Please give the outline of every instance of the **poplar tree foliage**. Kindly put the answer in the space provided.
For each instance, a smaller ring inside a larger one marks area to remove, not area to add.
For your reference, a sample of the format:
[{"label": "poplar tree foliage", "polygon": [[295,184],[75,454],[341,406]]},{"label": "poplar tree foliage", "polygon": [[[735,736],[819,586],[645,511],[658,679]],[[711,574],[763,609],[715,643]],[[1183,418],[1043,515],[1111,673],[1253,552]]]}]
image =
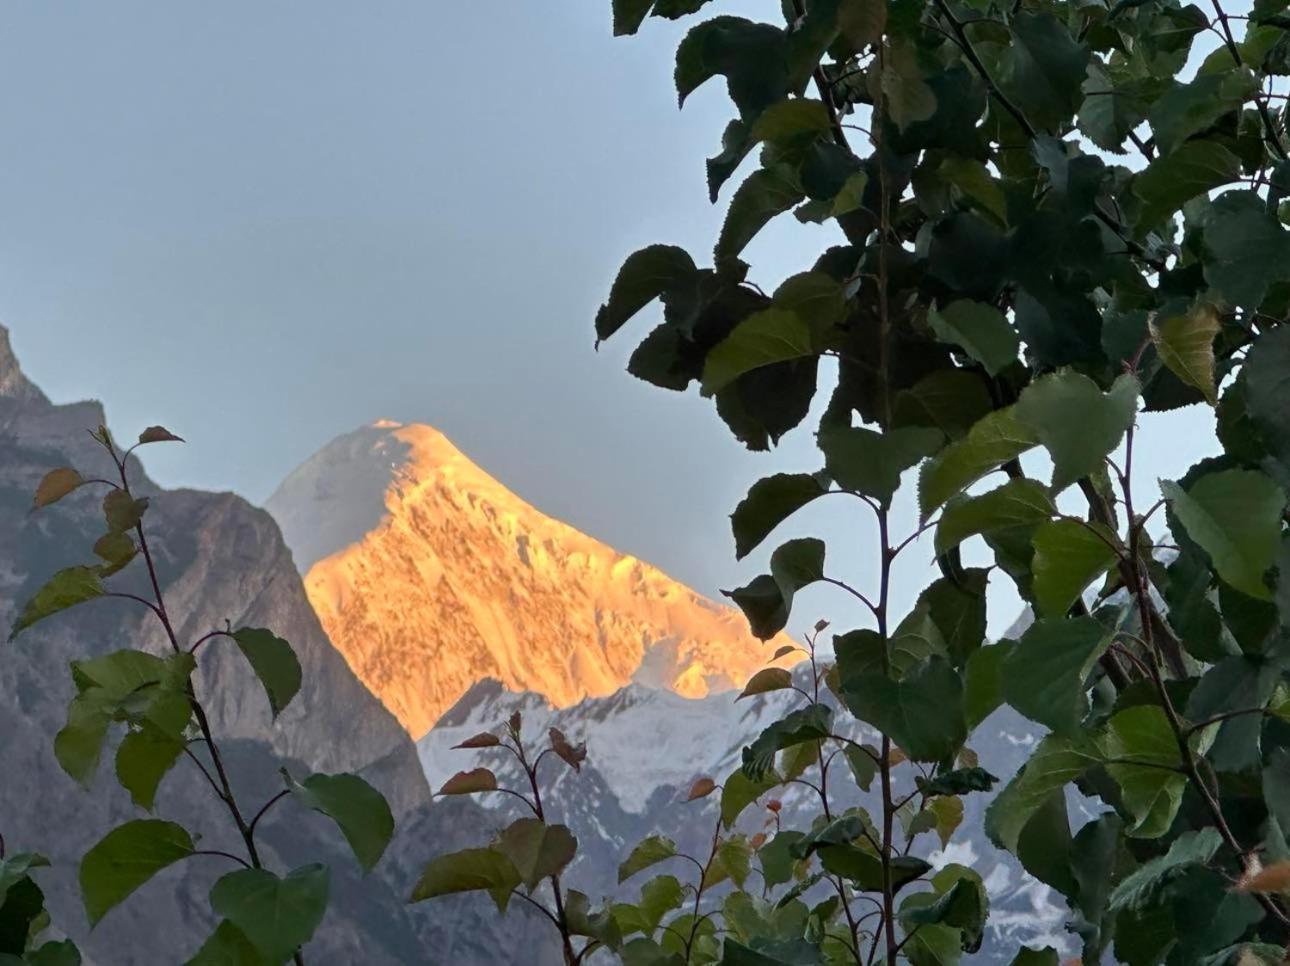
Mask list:
[{"label": "poplar tree foliage", "polygon": [[[867,504],[877,520],[878,587],[853,587],[833,568],[823,539],[792,539],[772,551],[768,573],[729,593],[763,640],[785,628],[798,590],[824,580],[864,602],[873,620],[834,635],[828,663],[809,639],[809,673],[766,669],[749,682],[749,694],[795,687],[801,704],[745,749],[742,769],[697,791],[720,795],[722,822],[698,881],[650,877],[636,905],[616,908],[627,963],[949,963],[978,948],[988,933],[988,899],[976,871],[952,865],[933,873],[914,848],[919,833],[951,841],[964,798],[993,785],[968,748],[975,727],[1004,702],[1047,730],[1021,771],[1005,779],[986,815],[988,837],[1064,898],[1084,962],[1203,964],[1281,962],[1290,939],[1290,551],[1284,534],[1290,473],[1290,178],[1283,78],[1290,74],[1290,17],[1285,0],[1259,0],[1235,17],[1215,0],[783,0],[781,18],[762,24],[721,10],[722,0],[611,0],[615,34],[648,29],[650,18],[694,19],[675,55],[679,103],[706,85],[725,84],[732,111],[705,164],[710,197],[727,211],[711,257],[657,243],[628,256],[594,320],[597,340],[636,338],[629,372],[671,392],[697,386],[738,440],[763,451],[803,422],[820,392],[819,463],[758,481],[731,516],[737,557],[763,545],[794,511],[832,492]],[[1186,408],[1214,425],[1222,448],[1175,480],[1161,480],[1134,455],[1139,414]],[[762,284],[742,255],[768,222],[791,219],[833,226],[834,244],[810,253],[783,282]],[[930,535],[939,569],[909,614],[889,606],[891,563],[921,535]],[[1019,640],[985,641],[986,587],[1012,582],[1038,618]],[[819,794],[815,822],[786,828],[774,788],[795,780]],[[873,811],[831,809],[828,778],[876,789]],[[676,856],[671,842],[647,839],[623,864],[624,880]],[[898,532],[890,510],[897,497],[918,503],[916,532]],[[772,821],[754,839],[735,830],[756,801]],[[1055,950],[993,950],[1020,963],[1057,962]],[[703,885],[715,868],[735,889],[709,901]],[[867,747],[847,738],[861,722],[882,737]],[[1073,794],[1085,795],[1094,820],[1067,812]],[[990,566],[964,566],[966,548]]]},{"label": "poplar tree foliage", "polygon": [[[231,867],[210,889],[210,904],[218,926],[188,961],[189,966],[267,966],[304,961],[303,949],[325,916],[329,890],[328,866],[313,863],[279,873],[265,864],[257,837],[261,821],[277,807],[312,809],[333,819],[365,871],[377,864],[393,834],[394,820],[384,797],[356,774],[313,774],[298,777],[282,768],[283,789],[264,802],[250,802],[235,789],[193,677],[203,656],[214,647],[236,647],[260,682],[275,719],[292,701],[302,684],[302,668],[290,644],[267,629],[247,627],[215,629],[187,641],[180,634],[187,621],[168,607],[144,522],[151,500],[132,491],[132,454],[139,446],[183,441],[160,425],[145,429],[134,444],[122,450],[104,426],[92,432],[111,470],[102,476],[65,466],[50,470],[38,484],[32,511],[41,511],[83,488],[103,491],[104,533],[92,546],[93,562],[61,569],[22,607],[12,627],[11,642],[31,626],[76,606],[107,600],[148,613],[165,634],[163,653],[129,647],[71,663],[70,674],[75,690],[64,726],[55,737],[53,751],[63,770],[90,791],[105,757],[112,756],[116,780],[129,794],[140,815],[109,832],[82,857],[77,873],[86,915],[91,928],[165,868],[187,861],[221,862]],[[7,855],[0,828],[0,966],[77,966],[82,960],[73,942],[46,939],[49,920],[33,871],[50,864],[34,852]],[[224,810],[241,846],[237,852],[206,847],[202,838],[211,832],[156,815],[158,787],[174,771],[175,780],[207,785]],[[147,957],[146,936],[134,954]]]}]

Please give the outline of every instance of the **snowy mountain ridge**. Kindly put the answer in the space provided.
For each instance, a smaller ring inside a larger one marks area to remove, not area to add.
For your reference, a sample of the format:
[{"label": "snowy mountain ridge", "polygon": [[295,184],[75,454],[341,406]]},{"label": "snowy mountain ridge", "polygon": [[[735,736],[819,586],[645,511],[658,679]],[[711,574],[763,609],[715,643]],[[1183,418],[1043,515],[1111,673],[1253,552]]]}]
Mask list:
[{"label": "snowy mountain ridge", "polygon": [[477,681],[493,677],[511,691],[532,691],[565,708],[587,697],[604,697],[633,682],[695,699],[741,687],[787,640],[755,641],[738,611],[704,598],[647,563],[613,549],[532,507],[476,466],[436,429],[383,421],[338,438],[294,471],[267,503],[305,575],[306,590],[324,628],[353,671],[417,739]]}]

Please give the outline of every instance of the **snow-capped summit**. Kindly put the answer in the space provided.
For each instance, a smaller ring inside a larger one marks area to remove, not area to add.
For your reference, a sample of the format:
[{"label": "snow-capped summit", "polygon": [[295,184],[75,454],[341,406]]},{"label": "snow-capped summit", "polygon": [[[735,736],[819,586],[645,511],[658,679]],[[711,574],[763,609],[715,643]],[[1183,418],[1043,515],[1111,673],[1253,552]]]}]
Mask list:
[{"label": "snow-capped summit", "polygon": [[741,614],[699,595],[643,561],[617,551],[532,507],[474,464],[441,433],[429,426],[382,421],[337,438],[291,473],[268,502],[303,572],[310,599],[329,636],[359,677],[399,719],[414,738],[419,738],[477,681],[493,677],[509,691],[533,691],[561,709],[588,697],[606,696],[633,682],[695,699],[739,687],[767,662],[784,639],[764,644],[751,637]]}]

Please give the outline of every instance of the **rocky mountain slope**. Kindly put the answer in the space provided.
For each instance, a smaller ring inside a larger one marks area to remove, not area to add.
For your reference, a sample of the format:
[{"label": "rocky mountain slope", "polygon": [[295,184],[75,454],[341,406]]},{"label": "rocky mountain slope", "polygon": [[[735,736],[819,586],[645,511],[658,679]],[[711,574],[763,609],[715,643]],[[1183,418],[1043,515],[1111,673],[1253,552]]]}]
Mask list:
[{"label": "rocky mountain slope", "polygon": [[560,708],[587,697],[604,697],[633,682],[695,698],[741,686],[783,641],[762,644],[750,636],[740,613],[702,597],[643,561],[622,554],[535,509],[476,466],[443,435],[430,427],[381,422],[338,438],[294,471],[267,502],[303,570],[309,597],[328,635],[364,683],[417,739],[479,679],[494,678],[511,691],[533,691]]},{"label": "rocky mountain slope", "polygon": [[[353,675],[319,625],[280,533],[268,514],[229,494],[160,490],[135,469],[140,491],[153,499],[147,522],[169,606],[186,638],[225,624],[271,627],[292,642],[303,666],[304,684],[296,700],[274,724],[264,694],[235,650],[204,647],[196,684],[225,747],[238,796],[257,803],[282,787],[277,768],[285,762],[297,776],[313,771],[359,770],[387,795],[401,828],[378,871],[364,878],[336,831],[322,817],[275,809],[263,827],[266,858],[278,870],[321,859],[332,867],[332,901],[327,918],[307,951],[310,962],[393,964],[451,962],[478,964],[507,961],[510,949],[525,948],[542,964],[550,947],[538,925],[519,912],[500,923],[487,905],[467,901],[408,907],[404,901],[419,866],[437,848],[464,847],[491,818],[471,802],[430,803],[414,747],[399,724]],[[143,816],[107,773],[82,790],[58,767],[51,748],[73,690],[68,662],[134,644],[161,645],[143,609],[121,600],[94,601],[37,625],[0,650],[0,829],[9,850],[39,850],[54,864],[40,875],[56,925],[81,943],[88,963],[109,966],[184,962],[213,928],[206,892],[223,867],[211,859],[190,861],[165,872],[89,931],[74,876],[79,857],[111,827]],[[105,421],[97,402],[55,405],[22,373],[0,326],[0,626],[9,627],[18,607],[58,568],[84,562],[102,527],[100,497],[86,489],[37,514],[29,513],[34,487],[47,470],[64,464],[101,472],[105,458],[86,433]],[[231,848],[226,818],[198,773],[182,763],[164,780],[156,811],[201,833],[205,849]]]}]

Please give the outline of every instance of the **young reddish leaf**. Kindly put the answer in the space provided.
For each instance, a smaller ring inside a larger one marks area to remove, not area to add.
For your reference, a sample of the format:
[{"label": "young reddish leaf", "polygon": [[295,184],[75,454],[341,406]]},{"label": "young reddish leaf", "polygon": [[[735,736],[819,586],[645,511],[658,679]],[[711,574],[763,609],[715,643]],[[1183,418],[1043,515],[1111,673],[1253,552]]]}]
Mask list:
[{"label": "young reddish leaf", "polygon": [[1237,891],[1260,893],[1283,893],[1290,890],[1290,860],[1279,862],[1260,869],[1256,867],[1248,871],[1238,882],[1236,886]]},{"label": "young reddish leaf", "polygon": [[792,684],[791,673],[786,669],[775,667],[768,667],[754,674],[735,701],[755,695],[790,688]]},{"label": "young reddish leaf", "polygon": [[147,428],[139,434],[138,444],[140,445],[157,442],[174,441],[184,442],[182,438],[172,433],[164,427],[158,425],[154,425]]},{"label": "young reddish leaf", "polygon": [[489,769],[481,767],[472,770],[459,772],[450,778],[439,790],[438,795],[461,795],[498,790],[498,782],[495,774]]},{"label": "young reddish leaf", "polygon": [[829,620],[819,619],[814,626],[814,630],[818,633],[822,632],[830,626]]},{"label": "young reddish leaf", "polygon": [[451,747],[455,750],[458,749],[474,749],[492,747],[500,745],[500,740],[497,736],[490,732],[482,732],[471,737],[459,744]]},{"label": "young reddish leaf", "polygon": [[507,727],[511,734],[518,740],[522,724],[522,717],[520,711],[516,710],[511,715],[508,720]]},{"label": "young reddish leaf", "polygon": [[34,508],[38,508],[53,504],[82,485],[85,481],[75,469],[68,467],[60,467],[50,471],[43,477],[36,490],[34,498]]},{"label": "young reddish leaf", "polygon": [[549,735],[552,750],[576,771],[580,771],[581,764],[586,760],[587,756],[586,744],[572,745],[560,729],[550,728]]},{"label": "young reddish leaf", "polygon": [[688,802],[703,798],[712,793],[716,787],[715,781],[709,777],[701,777],[695,781],[691,787],[686,800]]}]

